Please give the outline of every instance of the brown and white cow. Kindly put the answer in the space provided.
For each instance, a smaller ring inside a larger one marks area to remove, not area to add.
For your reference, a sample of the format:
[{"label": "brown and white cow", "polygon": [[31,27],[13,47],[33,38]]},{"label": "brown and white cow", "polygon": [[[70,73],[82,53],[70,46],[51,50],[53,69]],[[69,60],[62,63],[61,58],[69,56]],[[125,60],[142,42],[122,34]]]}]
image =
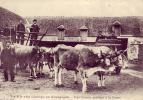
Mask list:
[{"label": "brown and white cow", "polygon": [[[64,46],[67,47],[64,49],[63,45],[60,49],[60,46],[56,46],[59,48],[57,50],[57,47],[55,53],[54,51],[54,55],[55,75],[55,86],[62,86],[62,70],[64,69],[71,70],[75,72],[75,76],[74,80],[76,84],[77,80],[77,73],[79,72],[81,80],[82,80],[82,92],[86,92],[87,90],[87,78],[96,73],[101,77],[102,72],[106,73],[106,68],[107,70],[110,65],[110,62],[108,58],[101,58],[91,50],[87,48],[82,48],[79,50],[78,50],[73,47]],[[102,80],[98,83],[99,84],[97,85],[104,86],[104,78],[102,76]],[[103,80],[103,82],[100,82],[102,81]]]},{"label": "brown and white cow", "polygon": [[[28,46],[17,44],[13,44],[10,46],[14,49],[16,56],[15,54],[15,58],[12,59],[15,59],[16,72],[17,74],[17,67],[19,66],[21,70],[25,70],[28,65],[30,69],[30,76],[32,77],[36,77],[36,70],[38,62],[40,59],[40,54],[39,56],[40,52],[40,48],[35,46]],[[0,42],[0,54],[3,49],[3,44],[4,43]]]},{"label": "brown and white cow", "polygon": [[40,59],[40,53],[39,49],[40,51],[39,47],[33,46],[28,46],[16,44],[14,44],[13,47],[15,50],[16,58],[15,56],[16,61],[16,65],[19,65],[20,69],[25,70],[28,65],[30,69],[30,77],[32,77],[36,78],[37,76],[36,75],[36,71],[38,63],[38,62]]}]

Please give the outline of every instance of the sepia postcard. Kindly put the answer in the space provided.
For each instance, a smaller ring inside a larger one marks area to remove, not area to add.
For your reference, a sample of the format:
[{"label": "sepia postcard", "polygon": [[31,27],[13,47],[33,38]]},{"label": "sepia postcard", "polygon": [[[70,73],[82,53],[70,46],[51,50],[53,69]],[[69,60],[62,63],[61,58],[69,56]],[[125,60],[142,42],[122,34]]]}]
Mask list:
[{"label": "sepia postcard", "polygon": [[143,0],[0,0],[0,100],[143,100],[143,27]]}]

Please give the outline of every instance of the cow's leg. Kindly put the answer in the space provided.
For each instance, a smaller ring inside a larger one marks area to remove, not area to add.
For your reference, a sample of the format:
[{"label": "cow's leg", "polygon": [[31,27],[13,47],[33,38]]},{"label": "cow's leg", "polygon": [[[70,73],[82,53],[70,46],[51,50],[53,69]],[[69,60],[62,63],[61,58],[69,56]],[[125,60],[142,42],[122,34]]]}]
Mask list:
[{"label": "cow's leg", "polygon": [[30,77],[33,77],[33,70],[32,66],[29,66],[30,70]]},{"label": "cow's leg", "polygon": [[43,68],[44,64],[42,64],[41,67],[41,75],[43,72]]},{"label": "cow's leg", "polygon": [[82,78],[82,82],[83,86],[82,87],[82,91],[83,93],[87,92],[87,78]]},{"label": "cow's leg", "polygon": [[17,75],[18,70],[17,72],[18,64],[15,64],[15,68],[14,66],[15,70],[15,74]]},{"label": "cow's leg", "polygon": [[[53,78],[53,76],[54,72],[53,74],[54,70],[53,67],[51,67],[53,68],[49,67],[49,77],[52,78]],[[48,66],[52,66],[52,63],[51,65],[50,62]]]},{"label": "cow's leg", "polygon": [[105,87],[105,77],[102,73],[102,81],[101,86]]},{"label": "cow's leg", "polygon": [[37,72],[38,77],[41,77],[42,73],[41,75],[41,63],[39,62],[38,61]]},{"label": "cow's leg", "polygon": [[59,86],[62,87],[64,86],[62,82],[62,68],[59,68],[58,79]]},{"label": "cow's leg", "polygon": [[49,71],[51,71],[51,65],[49,61],[47,64],[49,68]]},{"label": "cow's leg", "polygon": [[35,65],[33,68],[33,74],[34,78],[37,78],[36,73],[37,69]]},{"label": "cow's leg", "polygon": [[57,88],[58,85],[58,79],[59,69],[60,68],[56,67],[54,69],[55,76],[55,80],[54,83]]},{"label": "cow's leg", "polygon": [[77,79],[77,73],[79,72],[75,71],[74,78],[74,84],[78,84]]},{"label": "cow's leg", "polygon": [[82,84],[82,91],[83,93],[87,92],[87,80],[86,73],[84,71],[80,71],[81,78]]},{"label": "cow's leg", "polygon": [[49,71],[50,77],[51,78],[53,78],[53,74],[54,70],[53,68],[54,64],[53,66],[52,62],[48,62]]},{"label": "cow's leg", "polygon": [[102,76],[100,72],[98,74],[99,77],[98,82],[98,87],[99,87],[103,86],[101,85],[102,81],[101,83],[102,77]]},{"label": "cow's leg", "polygon": [[39,71],[40,75],[42,75],[43,67],[43,63],[39,62],[38,69],[38,73]]}]

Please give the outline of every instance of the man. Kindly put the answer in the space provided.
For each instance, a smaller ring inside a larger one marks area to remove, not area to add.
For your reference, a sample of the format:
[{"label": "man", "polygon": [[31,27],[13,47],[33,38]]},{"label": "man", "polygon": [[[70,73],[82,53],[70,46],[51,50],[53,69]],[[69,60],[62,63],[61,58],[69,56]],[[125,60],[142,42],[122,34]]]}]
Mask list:
[{"label": "man", "polygon": [[19,43],[23,45],[24,43],[24,38],[25,30],[25,26],[22,21],[21,19],[20,22],[17,27],[17,34],[18,32],[17,39],[17,43],[21,42]]},{"label": "man", "polygon": [[1,58],[2,66],[4,70],[4,80],[5,78],[4,82],[8,81],[8,76],[10,76],[11,81],[14,82],[15,82],[14,77],[15,79],[14,74],[14,70],[15,58],[14,60],[15,54],[14,49],[11,48],[11,42],[10,41],[6,41],[6,44],[4,48],[1,53]]},{"label": "man", "polygon": [[1,39],[2,37],[3,46],[5,46],[7,40],[10,40],[11,37],[9,36],[11,35],[10,28],[9,29],[8,24],[6,24],[3,30],[2,36]]},{"label": "man", "polygon": [[16,43],[16,30],[13,26],[11,29],[11,37],[12,43]]},{"label": "man", "polygon": [[105,37],[102,32],[103,31],[99,31],[96,41],[97,43],[99,39],[105,39]]},{"label": "man", "polygon": [[35,18],[33,21],[33,25],[32,25],[30,30],[31,34],[30,46],[31,45],[35,45],[36,41],[38,37],[38,34],[40,29],[38,25],[37,24],[37,20]]},{"label": "man", "polygon": [[10,36],[10,30],[8,26],[8,24],[6,24],[4,29],[3,32],[3,36],[7,37]]}]

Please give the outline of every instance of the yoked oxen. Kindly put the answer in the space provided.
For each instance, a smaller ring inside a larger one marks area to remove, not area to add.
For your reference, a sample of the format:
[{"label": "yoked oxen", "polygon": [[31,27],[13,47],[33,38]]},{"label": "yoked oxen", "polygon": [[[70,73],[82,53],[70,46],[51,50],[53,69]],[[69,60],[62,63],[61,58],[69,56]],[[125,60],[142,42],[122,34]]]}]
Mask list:
[{"label": "yoked oxen", "polygon": [[[87,90],[87,81],[88,77],[89,77],[94,74],[97,73],[101,79],[99,80],[98,85],[100,86],[104,86],[104,79],[102,73],[100,72],[104,72],[105,73],[109,71],[105,70],[110,66],[110,59],[105,57],[103,59],[101,56],[101,58],[91,50],[88,48],[81,48],[80,50],[75,48],[75,47],[66,46],[62,45],[58,45],[55,49],[54,53],[54,57],[55,75],[55,86],[62,86],[62,71],[64,68],[68,70],[71,70],[75,72],[75,76],[74,80],[76,84],[77,82],[77,73],[79,72],[82,83],[82,92],[86,92]],[[100,76],[102,75],[102,77]]]},{"label": "yoked oxen", "polygon": [[106,57],[110,58],[112,68],[111,66],[110,69],[112,72],[114,70],[115,75],[116,74],[120,74],[120,72],[122,68],[126,68],[128,64],[128,60],[126,56],[123,54],[128,50],[122,50],[116,51],[106,46],[88,46],[80,44],[76,45],[75,48],[79,50],[85,48],[87,48],[94,52],[94,54],[97,54],[101,59],[101,57],[104,58],[104,56],[108,56]]}]

